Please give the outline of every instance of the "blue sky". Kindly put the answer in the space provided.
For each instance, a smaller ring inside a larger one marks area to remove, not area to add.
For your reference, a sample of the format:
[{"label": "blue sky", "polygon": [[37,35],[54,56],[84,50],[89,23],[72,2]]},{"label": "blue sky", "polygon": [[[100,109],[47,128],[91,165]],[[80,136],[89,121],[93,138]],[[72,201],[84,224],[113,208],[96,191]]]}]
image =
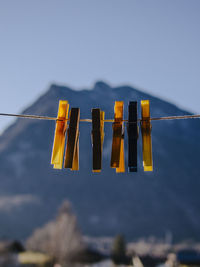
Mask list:
[{"label": "blue sky", "polygon": [[[200,114],[200,0],[53,0],[0,0],[0,112],[19,112],[45,91],[52,82],[71,86],[75,89],[90,88],[96,80],[104,80],[113,85],[129,84],[170,101],[189,110]],[[9,118],[0,118],[0,131],[10,122]]]}]

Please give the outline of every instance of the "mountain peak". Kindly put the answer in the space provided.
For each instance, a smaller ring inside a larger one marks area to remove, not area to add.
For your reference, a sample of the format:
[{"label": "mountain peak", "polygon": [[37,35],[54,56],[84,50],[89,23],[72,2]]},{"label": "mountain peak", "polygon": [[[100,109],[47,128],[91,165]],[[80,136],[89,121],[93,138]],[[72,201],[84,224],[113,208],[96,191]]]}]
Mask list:
[{"label": "mountain peak", "polygon": [[111,89],[111,87],[106,83],[102,81],[97,81],[94,86],[94,90],[97,91],[107,91]]},{"label": "mountain peak", "polygon": [[65,93],[66,91],[70,91],[74,90],[72,89],[71,88],[64,85],[60,85],[58,84],[52,83],[49,88],[49,91],[52,92],[58,93],[59,92],[64,92]]},{"label": "mountain peak", "polygon": [[[154,236],[160,239],[167,233],[172,232],[174,242],[186,239],[200,240],[200,231],[199,224],[200,218],[199,209],[200,203],[199,192],[200,184],[198,164],[200,147],[199,138],[200,126],[198,120],[184,120],[180,121],[152,122],[153,129],[152,134],[153,156],[155,164],[153,173],[143,173],[141,134],[138,141],[138,172],[133,175],[127,173],[116,175],[115,171],[110,168],[110,160],[112,145],[112,124],[105,123],[105,133],[102,162],[103,168],[101,173],[96,176],[92,172],[92,161],[91,124],[85,123],[80,123],[80,172],[72,172],[65,170],[55,170],[50,166],[51,154],[55,128],[55,121],[24,120],[18,119],[0,138],[0,236],[6,236],[10,238],[27,238],[34,229],[48,222],[54,215],[60,205],[66,198],[71,202],[78,217],[81,229],[84,235],[97,236],[114,236],[121,232],[130,240],[145,237]],[[68,100],[70,105],[81,108],[81,118],[91,118],[91,111],[92,107],[98,107],[105,111],[106,118],[113,118],[113,106],[116,101],[125,101],[124,117],[128,118],[127,105],[129,101],[134,100],[138,101],[138,108],[140,108],[139,100],[144,99],[151,99],[151,116],[155,117],[186,114],[186,112],[165,101],[128,86],[113,87],[99,80],[94,86],[94,89],[74,90],[64,86],[52,84],[47,92],[25,110],[25,114],[31,114],[56,117],[59,99]],[[11,198],[15,199],[19,196],[28,196],[39,201],[20,202],[17,206],[9,202]],[[128,155],[127,132],[125,132],[125,162]],[[70,209],[67,203],[63,209]],[[26,220],[26,224],[21,223]]]}]

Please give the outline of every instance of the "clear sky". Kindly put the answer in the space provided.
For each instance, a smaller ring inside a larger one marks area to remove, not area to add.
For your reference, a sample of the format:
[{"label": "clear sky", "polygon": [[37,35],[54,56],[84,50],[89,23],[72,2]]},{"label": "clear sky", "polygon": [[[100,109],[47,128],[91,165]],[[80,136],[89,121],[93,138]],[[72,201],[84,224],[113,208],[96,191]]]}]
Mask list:
[{"label": "clear sky", "polygon": [[[113,85],[129,84],[161,97],[191,111],[200,113],[200,0],[16,0],[0,0],[0,112],[19,112],[45,91],[52,82],[71,86],[75,89],[90,88],[96,80],[104,80]],[[0,118],[0,131],[11,120]]]}]

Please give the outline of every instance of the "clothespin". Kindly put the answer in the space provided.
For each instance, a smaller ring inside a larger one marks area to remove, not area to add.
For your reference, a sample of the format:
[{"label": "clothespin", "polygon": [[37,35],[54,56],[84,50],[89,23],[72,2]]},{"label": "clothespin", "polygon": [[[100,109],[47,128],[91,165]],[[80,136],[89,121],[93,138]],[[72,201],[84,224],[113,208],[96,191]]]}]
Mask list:
[{"label": "clothespin", "polygon": [[116,101],[115,104],[114,110],[115,114],[113,126],[113,132],[112,147],[111,162],[111,166],[112,168],[116,168],[116,172],[125,172],[124,153],[124,134],[123,115],[123,105],[124,105],[123,101]]},{"label": "clothespin", "polygon": [[70,112],[70,121],[69,126],[67,132],[67,143],[65,155],[65,159],[64,166],[65,168],[69,168],[72,170],[79,170],[79,131],[80,113],[80,109],[78,108],[72,108]]},{"label": "clothespin", "polygon": [[129,101],[128,114],[128,123],[127,127],[128,139],[128,162],[129,172],[137,172],[137,144],[138,134],[137,115],[137,102],[135,101],[131,101],[130,103]]},{"label": "clothespin", "polygon": [[69,106],[68,101],[60,100],[59,103],[58,113],[57,118],[55,130],[54,140],[53,147],[52,151],[51,164],[53,164],[55,169],[62,169],[65,141],[66,132],[68,115],[69,110]]},{"label": "clothespin", "polygon": [[141,103],[141,110],[142,116],[141,127],[142,135],[143,153],[143,163],[144,171],[153,171],[152,151],[151,130],[152,128],[150,121],[150,104],[149,100],[142,100]]},{"label": "clothespin", "polygon": [[93,109],[92,110],[92,136],[93,154],[93,172],[100,172],[102,167],[102,154],[103,150],[104,132],[104,122],[105,112],[104,112],[97,108]]}]

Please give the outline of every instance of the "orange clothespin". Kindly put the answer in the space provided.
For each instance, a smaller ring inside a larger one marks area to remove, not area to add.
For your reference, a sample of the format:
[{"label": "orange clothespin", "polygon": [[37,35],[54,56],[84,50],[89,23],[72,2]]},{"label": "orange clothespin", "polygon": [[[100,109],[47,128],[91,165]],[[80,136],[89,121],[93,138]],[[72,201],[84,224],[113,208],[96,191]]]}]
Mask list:
[{"label": "orange clothespin", "polygon": [[112,147],[111,162],[111,166],[112,168],[116,168],[116,172],[118,173],[121,172],[125,172],[124,152],[124,132],[123,113],[123,108],[124,104],[123,101],[116,101],[115,104],[114,110],[115,114],[113,126],[113,134]]},{"label": "orange clothespin", "polygon": [[93,156],[93,172],[100,172],[102,168],[102,154],[103,150],[104,132],[104,122],[105,112],[104,112],[97,108],[93,109],[92,110],[92,138]]},{"label": "orange clothespin", "polygon": [[153,171],[152,149],[151,131],[152,127],[150,121],[150,104],[149,100],[142,100],[141,103],[142,120],[141,123],[142,139],[143,151],[143,163],[144,171]]},{"label": "orange clothespin", "polygon": [[70,168],[72,170],[79,170],[79,131],[80,113],[80,109],[78,108],[72,108],[70,112],[70,121],[69,126],[67,132],[67,136],[68,136],[67,140],[67,144],[66,148],[65,157],[64,167],[66,168]]},{"label": "orange clothespin", "polygon": [[53,147],[52,151],[51,164],[53,164],[55,169],[62,169],[65,141],[66,132],[68,115],[69,107],[68,101],[60,100],[59,103],[58,113],[57,118],[55,130],[54,140]]}]

